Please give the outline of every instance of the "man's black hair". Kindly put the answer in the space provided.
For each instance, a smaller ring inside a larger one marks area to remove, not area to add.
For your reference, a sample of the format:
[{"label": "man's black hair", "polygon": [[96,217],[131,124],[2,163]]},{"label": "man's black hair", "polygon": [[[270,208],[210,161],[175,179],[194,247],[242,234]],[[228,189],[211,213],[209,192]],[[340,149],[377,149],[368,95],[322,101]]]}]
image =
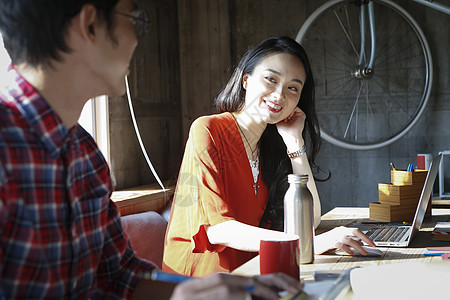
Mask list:
[{"label": "man's black hair", "polygon": [[60,60],[59,51],[70,52],[71,49],[67,46],[65,38],[67,30],[73,17],[76,16],[84,5],[90,3],[95,6],[102,21],[105,21],[110,32],[113,25],[112,13],[116,5],[119,0],[9,0],[0,0],[0,29],[4,42],[5,47],[9,54],[13,64],[27,63],[32,66],[37,66],[41,64],[49,64],[51,60]]}]

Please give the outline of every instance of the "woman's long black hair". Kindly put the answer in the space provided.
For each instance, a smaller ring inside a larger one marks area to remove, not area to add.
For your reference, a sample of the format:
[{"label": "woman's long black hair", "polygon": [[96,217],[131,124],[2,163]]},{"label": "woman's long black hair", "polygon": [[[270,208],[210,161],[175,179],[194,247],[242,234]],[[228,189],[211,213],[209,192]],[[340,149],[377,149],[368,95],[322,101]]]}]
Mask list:
[{"label": "woman's long black hair", "polygon": [[[267,56],[278,53],[286,53],[294,55],[300,59],[306,71],[306,79],[302,90],[300,99],[297,106],[306,114],[305,127],[302,134],[307,150],[309,162],[312,168],[316,168],[315,160],[321,144],[320,132],[315,107],[314,82],[308,57],[303,47],[290,37],[268,38],[247,52],[241,60],[224,89],[216,99],[216,105],[219,112],[233,112],[242,110],[245,103],[245,90],[242,83],[244,74],[252,74],[256,66]],[[269,200],[259,226],[268,226],[272,229],[283,230],[283,199],[288,186],[287,175],[293,172],[290,159],[287,155],[287,149],[274,124],[268,124],[259,141],[261,172],[262,179],[269,189]]]}]

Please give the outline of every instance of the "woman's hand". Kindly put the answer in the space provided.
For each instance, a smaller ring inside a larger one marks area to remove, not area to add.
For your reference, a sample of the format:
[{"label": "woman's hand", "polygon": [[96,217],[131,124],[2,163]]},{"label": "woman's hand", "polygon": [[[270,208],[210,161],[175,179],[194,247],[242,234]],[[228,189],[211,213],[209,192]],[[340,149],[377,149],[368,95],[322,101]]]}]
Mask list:
[{"label": "woman's hand", "polygon": [[[376,246],[371,239],[368,238],[360,229],[356,228],[350,228],[341,226],[333,229],[320,235],[316,236],[315,241],[315,251],[318,255],[332,249],[336,248],[341,249],[347,253],[352,255],[354,254],[350,248],[351,246],[356,250],[363,255],[367,255],[367,252],[361,247],[364,243],[358,240],[364,241],[370,246],[374,247]],[[355,238],[360,240],[353,239]]]},{"label": "woman's hand", "polygon": [[277,129],[287,147],[289,151],[295,151],[303,147],[304,143],[302,135],[306,118],[305,114],[300,108],[296,107],[289,116],[285,119],[281,121],[276,124]]},{"label": "woman's hand", "polygon": [[[281,273],[277,274],[272,274],[261,276],[247,277],[228,274],[220,273],[209,277],[198,279],[185,281],[177,286],[171,298],[172,300],[187,299],[197,300],[204,299],[224,300],[241,299],[251,299],[251,295],[259,296],[265,299],[279,299],[278,291],[287,291],[291,293],[295,293],[304,287],[301,283],[286,275]],[[252,292],[248,292],[248,287],[251,287]]]}]

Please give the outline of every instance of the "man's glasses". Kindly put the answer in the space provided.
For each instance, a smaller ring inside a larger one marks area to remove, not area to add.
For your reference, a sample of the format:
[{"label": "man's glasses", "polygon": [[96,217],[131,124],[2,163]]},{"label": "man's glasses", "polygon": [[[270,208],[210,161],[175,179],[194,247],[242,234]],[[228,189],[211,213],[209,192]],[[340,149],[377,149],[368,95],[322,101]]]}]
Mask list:
[{"label": "man's glasses", "polygon": [[140,9],[139,8],[136,12],[135,16],[124,13],[119,12],[115,12],[119,15],[127,17],[133,19],[133,24],[136,35],[138,39],[139,39],[143,38],[148,31],[150,26],[150,22],[147,14],[144,10]]}]

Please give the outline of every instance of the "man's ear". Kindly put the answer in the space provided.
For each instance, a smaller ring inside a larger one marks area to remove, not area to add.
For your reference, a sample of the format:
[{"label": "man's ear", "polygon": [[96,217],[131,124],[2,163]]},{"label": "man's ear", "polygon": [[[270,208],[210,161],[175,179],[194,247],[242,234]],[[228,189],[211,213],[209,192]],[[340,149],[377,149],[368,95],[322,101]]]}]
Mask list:
[{"label": "man's ear", "polygon": [[81,9],[78,15],[74,18],[72,22],[76,22],[75,27],[77,27],[77,30],[82,37],[87,40],[94,41],[98,33],[99,24],[97,10],[92,4],[85,4]]},{"label": "man's ear", "polygon": [[247,88],[248,81],[249,75],[250,74],[246,73],[243,75],[242,84],[244,89],[246,90]]}]

